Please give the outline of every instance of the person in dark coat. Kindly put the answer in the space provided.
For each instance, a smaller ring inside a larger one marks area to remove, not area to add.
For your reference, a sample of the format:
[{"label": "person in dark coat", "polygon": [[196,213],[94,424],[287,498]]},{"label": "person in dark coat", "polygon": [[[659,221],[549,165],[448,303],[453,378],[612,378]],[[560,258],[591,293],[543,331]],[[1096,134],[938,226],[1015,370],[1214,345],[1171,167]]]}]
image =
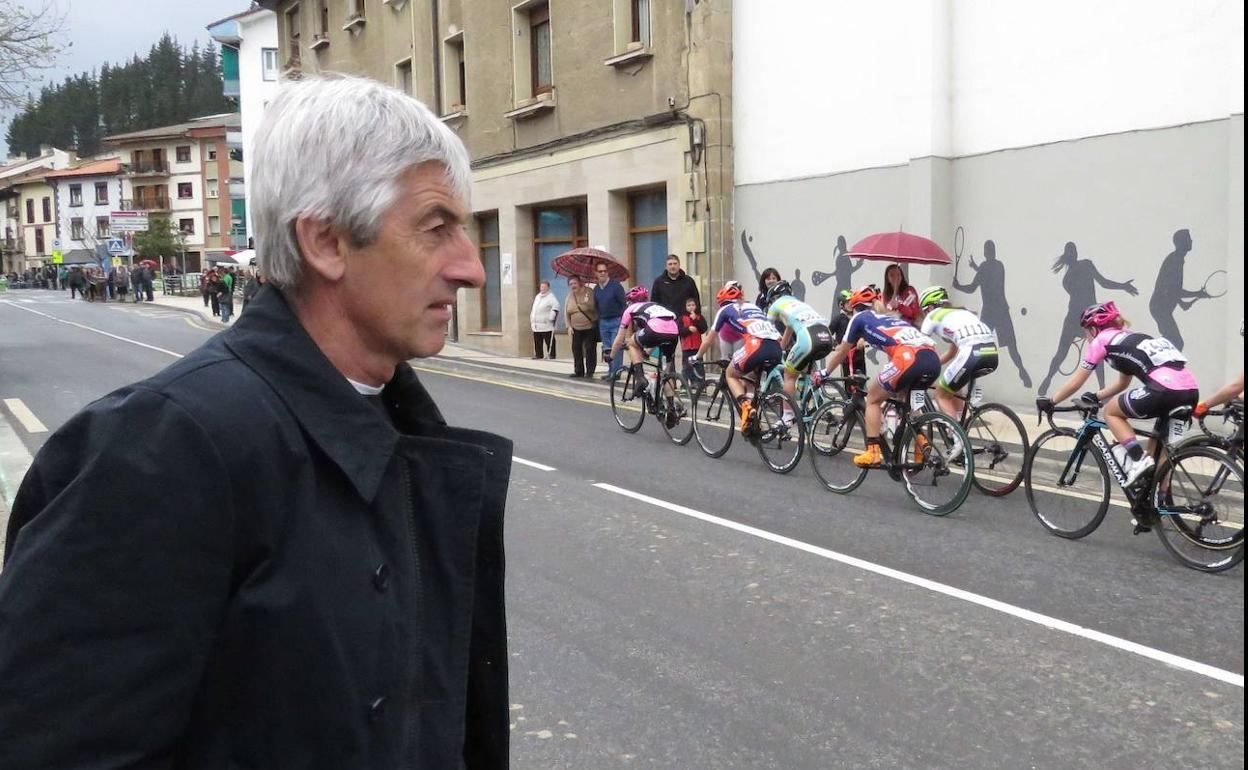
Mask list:
[{"label": "person in dark coat", "polygon": [[621,283],[610,278],[607,263],[600,263],[595,266],[595,277],[597,282],[593,289],[594,304],[598,315],[600,338],[603,342],[604,362],[608,364],[608,370],[602,379],[610,379],[622,368],[623,352],[619,352],[613,357],[608,357],[610,340],[614,340],[619,328],[621,318],[626,307],[625,291]]},{"label": "person in dark coat", "polygon": [[[503,518],[512,444],[499,436],[449,426],[407,360],[438,353],[457,290],[484,285],[483,267],[464,229],[470,176],[467,154],[458,138],[424,106],[393,88],[360,78],[308,78],[283,86],[257,131],[253,207],[266,286],[238,322],[165,370],[92,403],[53,434],[36,457],[14,500],[0,585],[0,768],[325,768],[502,770],[508,766],[509,716],[504,590]],[[133,441],[135,424],[144,425],[144,440]],[[295,202],[286,189],[311,191]]]},{"label": "person in dark coat", "polygon": [[678,318],[685,314],[686,300],[693,299],[701,306],[700,293],[695,281],[683,271],[678,257],[672,254],[667,257],[665,265],[665,272],[655,279],[650,294],[650,301],[658,303],[668,309]]}]

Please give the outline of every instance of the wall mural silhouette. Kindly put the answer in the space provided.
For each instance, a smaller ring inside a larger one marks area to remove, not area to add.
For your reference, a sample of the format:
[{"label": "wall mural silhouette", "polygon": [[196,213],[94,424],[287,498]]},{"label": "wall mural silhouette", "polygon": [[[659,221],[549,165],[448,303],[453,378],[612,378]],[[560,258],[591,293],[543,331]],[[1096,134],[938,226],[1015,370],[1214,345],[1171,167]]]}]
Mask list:
[{"label": "wall mural silhouette", "polygon": [[[1040,301],[1059,298],[1058,287],[1067,295],[1067,305],[1045,374],[1033,392],[1046,395],[1055,377],[1072,374],[1082,358],[1085,335],[1079,324],[1081,312],[1098,301],[1098,290],[1136,296],[1140,294],[1133,277],[1118,281],[1104,275],[1091,258],[1082,257],[1075,242],[1068,241],[1050,269],[1060,277],[1060,285],[1023,287],[1024,294]],[[1007,350],[1024,389],[1030,391],[1034,387],[1020,348],[1013,307],[1008,296],[1007,269],[992,238],[984,240],[981,260],[971,253],[963,267],[964,228],[956,227],[952,288],[966,295],[979,294],[981,319],[997,332],[999,346]],[[1176,310],[1187,311],[1203,300],[1214,300],[1227,294],[1227,270],[1218,268],[1207,274],[1199,289],[1184,287],[1186,260],[1193,250],[1193,237],[1186,227],[1172,233],[1173,250],[1162,259],[1147,304],[1158,333],[1182,349],[1185,341],[1175,317]],[[854,275],[865,266],[865,261],[848,258],[847,235],[837,236],[830,273],[806,264],[812,284],[817,288],[832,279],[834,285],[829,316],[839,313],[836,298],[841,291],[871,279]],[[757,282],[762,272],[752,236],[742,229],[740,236],[742,249]],[[802,268],[793,268],[791,278],[781,270],[794,286],[796,296],[806,299],[807,287],[801,278]],[[1105,387],[1103,365],[1096,370],[1099,387]],[[1026,342],[1036,356],[1034,335]],[[1026,317],[1028,309],[1021,306],[1019,314]]]}]

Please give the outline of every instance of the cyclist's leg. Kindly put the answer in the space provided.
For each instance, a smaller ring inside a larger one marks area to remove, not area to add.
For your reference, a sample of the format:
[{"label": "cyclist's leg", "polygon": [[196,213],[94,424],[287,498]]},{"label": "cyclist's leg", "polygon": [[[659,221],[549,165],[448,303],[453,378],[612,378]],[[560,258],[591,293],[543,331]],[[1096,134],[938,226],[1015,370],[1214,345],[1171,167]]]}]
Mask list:
[{"label": "cyclist's leg", "polygon": [[964,388],[973,368],[975,356],[972,346],[963,346],[947,365],[937,381],[934,396],[940,411],[956,420],[960,415],[962,401],[958,397],[959,392]]},{"label": "cyclist's leg", "polygon": [[1147,406],[1151,396],[1147,387],[1140,387],[1128,391],[1113,399],[1107,404],[1104,412],[1108,426],[1116,441],[1124,445],[1136,439],[1136,435],[1128,420],[1130,418],[1141,419],[1151,416],[1152,410]]},{"label": "cyclist's leg", "polygon": [[784,359],[783,386],[786,393],[796,398],[796,384],[799,373],[812,353],[812,339],[807,327],[794,328],[794,340]]}]

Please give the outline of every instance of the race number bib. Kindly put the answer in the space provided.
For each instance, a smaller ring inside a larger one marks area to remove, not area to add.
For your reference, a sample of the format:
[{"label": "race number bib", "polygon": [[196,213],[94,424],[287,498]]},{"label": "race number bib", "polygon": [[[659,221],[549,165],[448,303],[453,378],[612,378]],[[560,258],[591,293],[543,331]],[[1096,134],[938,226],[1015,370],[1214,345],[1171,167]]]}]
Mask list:
[{"label": "race number bib", "polygon": [[953,335],[958,342],[975,339],[985,339],[993,336],[993,330],[983,323],[973,323],[967,324],[955,330]]},{"label": "race number bib", "polygon": [[970,401],[971,405],[976,407],[982,404],[984,396],[982,386],[977,383],[972,390]]},{"label": "race number bib", "polygon": [[924,407],[926,403],[926,395],[925,391],[919,390],[912,390],[910,396],[911,407],[916,410]]},{"label": "race number bib", "polygon": [[1152,338],[1140,342],[1138,346],[1143,353],[1148,356],[1154,366],[1160,366],[1173,363],[1186,363],[1187,359],[1171,342],[1163,338]]},{"label": "race number bib", "polygon": [[1186,420],[1170,419],[1168,427],[1169,438],[1171,442],[1178,442],[1186,432],[1190,423]]},{"label": "race number bib", "polygon": [[745,329],[747,334],[754,337],[762,339],[779,339],[781,335],[772,322],[765,320],[752,320],[747,324]]},{"label": "race number bib", "polygon": [[797,324],[807,324],[817,322],[822,322],[822,317],[814,309],[801,309],[795,315],[794,322]]}]

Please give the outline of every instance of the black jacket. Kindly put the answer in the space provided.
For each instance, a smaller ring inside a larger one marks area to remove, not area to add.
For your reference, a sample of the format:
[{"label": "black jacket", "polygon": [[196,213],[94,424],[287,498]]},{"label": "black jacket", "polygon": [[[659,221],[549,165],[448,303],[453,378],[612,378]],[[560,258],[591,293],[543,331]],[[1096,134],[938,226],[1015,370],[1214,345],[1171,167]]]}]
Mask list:
[{"label": "black jacket", "polygon": [[266,286],[236,324],[160,374],[95,401],[57,431],[38,454],[14,501],[0,588],[0,768],[351,768],[506,768],[509,736],[502,520],[510,466],[511,442],[489,434],[448,427],[410,366],[400,365],[382,395],[391,420],[356,392],[303,330],[280,292]]},{"label": "black jacket", "polygon": [[685,314],[685,303],[688,298],[694,298],[701,307],[700,293],[694,280],[681,269],[676,279],[671,278],[664,270],[655,280],[650,295],[650,300],[663,306],[674,313],[678,318]]}]

